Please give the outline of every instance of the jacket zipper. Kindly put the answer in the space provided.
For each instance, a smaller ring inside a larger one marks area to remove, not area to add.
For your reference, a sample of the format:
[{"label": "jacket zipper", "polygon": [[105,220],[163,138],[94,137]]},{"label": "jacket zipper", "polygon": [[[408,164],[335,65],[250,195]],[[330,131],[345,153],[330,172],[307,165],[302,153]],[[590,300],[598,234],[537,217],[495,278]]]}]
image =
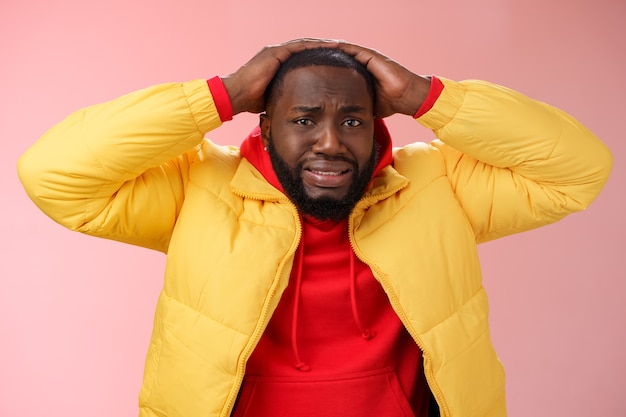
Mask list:
[{"label": "jacket zipper", "polygon": [[[410,323],[396,295],[384,274],[379,270],[378,266],[367,262],[356,248],[353,232],[353,215],[350,215],[348,224],[349,236],[349,241],[353,251],[359,259],[370,267],[388,296],[391,305],[409,334],[413,339],[421,351],[424,358],[424,373],[429,387],[439,407],[441,416],[446,417],[450,416],[448,407],[444,399],[443,394],[436,381],[432,371],[431,364],[430,353],[424,350],[423,343],[415,330]],[[379,202],[379,200],[386,197],[387,193],[369,197]]]},{"label": "jacket zipper", "polygon": [[[295,254],[300,243],[302,232],[302,228],[296,206],[290,200],[286,199],[281,199],[288,203],[296,221],[296,244],[293,250],[289,250],[283,259],[275,276],[273,285],[270,289],[266,302],[263,306],[256,330],[251,336],[250,342],[245,347],[238,365],[233,388],[227,398],[221,414],[222,417],[229,417],[232,412],[245,375],[245,365],[264,332],[258,329],[265,329],[269,321],[268,314],[268,306],[275,296],[276,289],[283,271],[286,258]],[[245,195],[241,195],[241,197],[253,199],[258,199],[258,196]]]}]

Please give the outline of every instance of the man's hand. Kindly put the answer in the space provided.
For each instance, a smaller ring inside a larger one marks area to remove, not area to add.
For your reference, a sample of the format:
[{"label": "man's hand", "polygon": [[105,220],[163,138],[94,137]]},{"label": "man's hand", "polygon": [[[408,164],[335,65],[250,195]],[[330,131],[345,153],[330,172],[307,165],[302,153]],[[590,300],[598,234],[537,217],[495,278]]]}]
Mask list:
[{"label": "man's hand", "polygon": [[415,74],[391,59],[374,50],[348,43],[340,42],[337,47],[348,54],[353,56],[356,60],[363,64],[376,80],[377,98],[375,113],[377,117],[382,118],[398,113],[414,116],[427,96],[430,88],[430,80]]},{"label": "man's hand", "polygon": [[335,48],[339,42],[331,40],[315,39],[306,38],[289,41],[278,45],[266,46],[249,61],[235,72],[225,77],[221,77],[230,98],[233,111],[233,115],[243,112],[259,113],[265,110],[264,94],[267,86],[274,76],[281,63],[288,59],[293,54],[308,49],[323,47]]}]

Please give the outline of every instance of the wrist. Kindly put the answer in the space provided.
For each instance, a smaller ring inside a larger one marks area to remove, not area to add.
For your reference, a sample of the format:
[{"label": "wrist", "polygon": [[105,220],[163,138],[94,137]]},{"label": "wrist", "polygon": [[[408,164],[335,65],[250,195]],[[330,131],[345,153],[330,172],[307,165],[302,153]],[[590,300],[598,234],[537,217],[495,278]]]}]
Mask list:
[{"label": "wrist", "polygon": [[241,98],[241,90],[239,87],[239,83],[234,79],[232,75],[226,76],[220,78],[223,84],[231,105],[232,111],[233,116],[242,112],[246,111],[246,107]]},{"label": "wrist", "polygon": [[411,81],[402,100],[402,108],[397,112],[412,116],[418,112],[420,108],[427,98],[431,83],[429,78],[423,77],[416,74]]}]

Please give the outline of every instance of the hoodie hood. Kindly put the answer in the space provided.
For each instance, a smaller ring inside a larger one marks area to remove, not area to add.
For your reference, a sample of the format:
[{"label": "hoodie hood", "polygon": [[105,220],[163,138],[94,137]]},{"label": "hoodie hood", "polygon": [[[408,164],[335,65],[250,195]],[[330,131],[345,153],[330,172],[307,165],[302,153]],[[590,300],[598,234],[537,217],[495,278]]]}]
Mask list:
[{"label": "hoodie hood", "polygon": [[[257,125],[243,142],[240,148],[242,156],[246,158],[263,176],[270,184],[279,190],[284,193],[284,190],[275,173],[268,152],[265,151],[263,142],[261,136],[260,127]],[[380,119],[375,119],[374,124],[374,135],[377,145],[378,159],[372,177],[373,178],[384,168],[392,163],[393,158],[392,153],[392,140],[384,120]]]}]

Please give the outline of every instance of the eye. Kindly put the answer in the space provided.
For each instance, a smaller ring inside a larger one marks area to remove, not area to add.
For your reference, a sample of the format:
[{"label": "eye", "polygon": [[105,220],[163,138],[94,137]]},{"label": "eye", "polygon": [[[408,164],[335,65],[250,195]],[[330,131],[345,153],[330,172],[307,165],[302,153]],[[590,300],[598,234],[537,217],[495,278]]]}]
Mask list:
[{"label": "eye", "polygon": [[343,124],[344,125],[348,127],[357,127],[361,125],[362,123],[362,122],[356,119],[348,119],[344,121]]},{"label": "eye", "polygon": [[313,121],[309,119],[305,118],[301,118],[294,120],[294,122],[296,125],[303,126],[311,126],[313,123]]}]

